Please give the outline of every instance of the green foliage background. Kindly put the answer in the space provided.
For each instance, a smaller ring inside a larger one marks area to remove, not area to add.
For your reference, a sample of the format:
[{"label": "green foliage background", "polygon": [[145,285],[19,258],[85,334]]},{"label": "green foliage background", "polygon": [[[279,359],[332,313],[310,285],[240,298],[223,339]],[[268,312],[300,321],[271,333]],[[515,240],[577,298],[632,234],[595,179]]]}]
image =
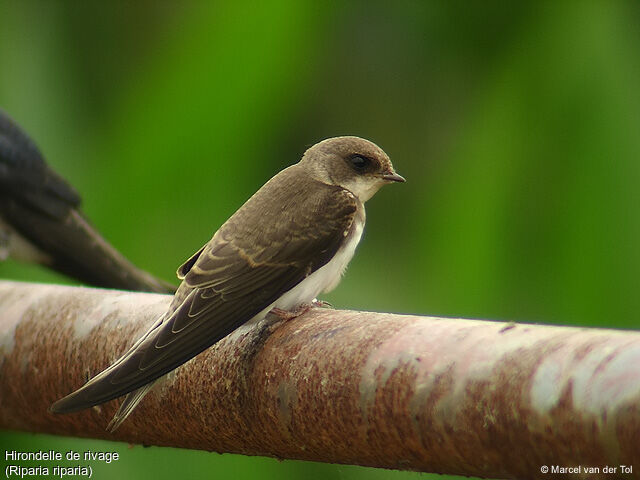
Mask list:
[{"label": "green foliage background", "polygon": [[[170,281],[178,264],[191,255],[244,200],[281,168],[297,161],[306,147],[325,137],[353,133],[373,140],[389,153],[407,184],[387,187],[368,203],[368,224],[364,240],[340,288],[325,299],[343,308],[638,329],[640,253],[640,3],[633,1],[530,1],[316,2],[289,0],[250,3],[202,1],[64,2],[0,0],[0,104],[36,139],[51,165],[83,194],[85,212],[108,239],[135,263]],[[172,477],[252,478],[416,478],[418,474],[136,446],[5,432],[0,438],[5,449],[118,449],[122,460],[96,469],[97,478]],[[38,268],[6,262],[0,265],[0,277],[64,283],[68,280]]]}]

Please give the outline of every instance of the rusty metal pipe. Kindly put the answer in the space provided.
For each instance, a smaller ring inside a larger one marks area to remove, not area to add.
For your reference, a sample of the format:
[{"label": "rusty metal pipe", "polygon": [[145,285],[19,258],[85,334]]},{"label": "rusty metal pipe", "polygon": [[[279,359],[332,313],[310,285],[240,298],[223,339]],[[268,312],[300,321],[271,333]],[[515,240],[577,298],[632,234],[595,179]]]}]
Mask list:
[{"label": "rusty metal pipe", "polygon": [[266,321],[252,328],[244,327],[183,366],[153,391],[113,435],[104,429],[117,407],[116,401],[72,415],[49,414],[48,406],[112,363],[167,308],[170,296],[2,281],[0,287],[0,428],[252,455],[501,478],[545,478],[540,466],[631,465],[634,477],[640,474],[640,332],[588,329],[319,309],[287,322]]}]

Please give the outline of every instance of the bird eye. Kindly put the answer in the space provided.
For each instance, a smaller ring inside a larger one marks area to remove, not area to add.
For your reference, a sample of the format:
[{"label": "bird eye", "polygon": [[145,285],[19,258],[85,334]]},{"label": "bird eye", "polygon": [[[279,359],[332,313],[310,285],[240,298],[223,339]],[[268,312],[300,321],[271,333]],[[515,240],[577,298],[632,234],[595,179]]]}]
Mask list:
[{"label": "bird eye", "polygon": [[353,168],[359,172],[363,172],[371,164],[371,160],[369,158],[358,155],[352,155],[349,160]]}]

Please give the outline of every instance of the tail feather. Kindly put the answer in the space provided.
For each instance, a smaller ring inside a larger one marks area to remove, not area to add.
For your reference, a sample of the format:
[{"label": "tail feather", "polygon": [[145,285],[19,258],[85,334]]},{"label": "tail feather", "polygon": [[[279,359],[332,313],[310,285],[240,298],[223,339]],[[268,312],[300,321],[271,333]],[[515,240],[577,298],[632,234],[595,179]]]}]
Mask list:
[{"label": "tail feather", "polygon": [[[122,365],[131,360],[136,351],[151,334],[157,328],[163,323],[164,315],[158,319],[144,335],[138,339],[130,349],[110,366],[95,376],[81,387],[51,405],[50,410],[53,413],[71,413],[103,403],[126,394],[132,395],[154,384],[152,379],[150,383],[139,383],[136,385],[125,384],[116,385],[111,382],[113,376]],[[123,405],[127,403],[126,399]]]},{"label": "tail feather", "polygon": [[113,433],[131,413],[147,393],[154,387],[156,382],[154,381],[129,393],[108,425],[106,430]]}]

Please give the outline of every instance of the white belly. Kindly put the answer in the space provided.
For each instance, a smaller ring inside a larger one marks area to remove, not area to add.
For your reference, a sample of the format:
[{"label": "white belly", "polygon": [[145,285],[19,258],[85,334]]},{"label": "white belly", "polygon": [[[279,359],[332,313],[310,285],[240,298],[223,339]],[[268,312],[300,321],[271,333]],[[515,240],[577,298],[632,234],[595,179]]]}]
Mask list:
[{"label": "white belly", "polygon": [[290,311],[302,304],[308,304],[321,293],[330,291],[337,286],[349,262],[352,258],[362,235],[365,220],[358,219],[349,240],[344,244],[330,261],[307,277],[301,282],[259,313],[237,330],[238,334],[261,320],[274,308]]},{"label": "white belly", "polygon": [[308,304],[321,293],[330,291],[337,286],[349,262],[352,258],[362,235],[365,221],[364,208],[360,217],[356,218],[353,232],[351,232],[347,241],[329,262],[314,272],[293,288],[284,294],[277,300],[268,306],[243,325],[234,331],[233,335],[244,333],[258,322],[264,319],[273,308],[290,311],[303,304]]},{"label": "white belly", "polygon": [[349,262],[353,256],[362,234],[364,222],[357,222],[354,230],[347,242],[343,245],[329,262],[314,272],[292,289],[286,293],[275,302],[273,306],[285,310],[290,310],[303,303],[309,303],[321,293],[330,291],[337,286]]}]

